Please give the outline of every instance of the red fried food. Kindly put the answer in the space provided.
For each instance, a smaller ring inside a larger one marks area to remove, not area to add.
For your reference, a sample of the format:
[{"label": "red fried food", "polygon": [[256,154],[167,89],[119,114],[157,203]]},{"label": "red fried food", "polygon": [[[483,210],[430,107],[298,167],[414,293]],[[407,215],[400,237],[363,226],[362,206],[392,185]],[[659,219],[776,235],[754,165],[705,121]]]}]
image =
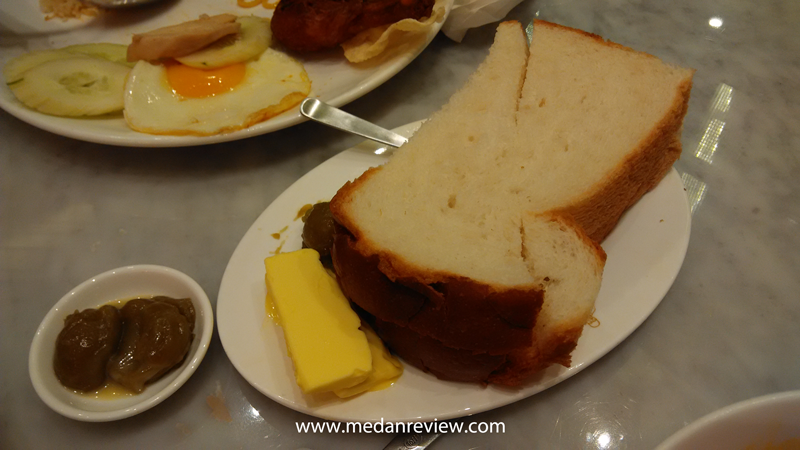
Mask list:
[{"label": "red fried food", "polygon": [[289,49],[300,52],[311,52],[332,48],[349,39],[364,30],[378,26],[394,23],[407,18],[418,19],[430,16],[435,0],[281,0],[274,13],[271,23],[273,37]]}]

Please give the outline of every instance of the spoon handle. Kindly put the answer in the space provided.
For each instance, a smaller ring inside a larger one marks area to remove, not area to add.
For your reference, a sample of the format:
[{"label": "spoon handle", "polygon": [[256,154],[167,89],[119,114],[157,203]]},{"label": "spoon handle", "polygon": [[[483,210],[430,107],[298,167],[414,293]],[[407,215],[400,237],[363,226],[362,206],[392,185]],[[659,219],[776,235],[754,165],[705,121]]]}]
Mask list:
[{"label": "spoon handle", "polygon": [[413,433],[409,434],[400,434],[395,436],[392,440],[383,450],[421,450],[425,449],[435,440],[439,437],[440,433]]},{"label": "spoon handle", "polygon": [[311,119],[329,126],[348,132],[388,145],[395,147],[399,147],[408,142],[406,138],[398,134],[383,128],[345,112],[314,98],[307,98],[301,103],[300,108],[301,114]]}]

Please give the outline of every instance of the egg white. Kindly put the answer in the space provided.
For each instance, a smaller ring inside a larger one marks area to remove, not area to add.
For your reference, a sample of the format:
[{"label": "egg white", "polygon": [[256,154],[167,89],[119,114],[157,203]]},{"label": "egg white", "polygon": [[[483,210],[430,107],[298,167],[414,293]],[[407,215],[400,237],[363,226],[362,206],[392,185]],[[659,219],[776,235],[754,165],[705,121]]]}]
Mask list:
[{"label": "egg white", "polygon": [[247,62],[244,79],[232,91],[203,98],[185,98],[173,92],[168,82],[165,66],[141,61],[136,64],[129,74],[124,93],[124,116],[129,126],[135,130],[152,134],[207,136],[246,128],[275,116],[295,106],[310,93],[311,83],[302,65],[291,57],[269,48],[256,60]]}]

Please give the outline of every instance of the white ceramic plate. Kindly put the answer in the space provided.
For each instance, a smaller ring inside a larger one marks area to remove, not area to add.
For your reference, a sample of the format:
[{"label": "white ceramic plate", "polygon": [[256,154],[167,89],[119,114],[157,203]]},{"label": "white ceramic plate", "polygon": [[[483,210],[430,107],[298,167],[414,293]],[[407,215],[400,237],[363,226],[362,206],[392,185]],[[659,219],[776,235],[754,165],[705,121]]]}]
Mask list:
[{"label": "white ceramic plate", "polygon": [[744,401],[728,406],[701,418],[679,431],[659,446],[656,450],[739,450],[796,449],[800,448],[800,390],[767,395]]},{"label": "white ceramic plate", "polygon": [[[0,3],[0,34],[4,43],[0,48],[0,66],[10,59],[27,51],[63,47],[68,45],[95,42],[130,44],[132,34],[195,19],[202,13],[213,15],[223,13],[271,17],[272,12],[261,7],[243,8],[236,6],[236,0],[167,0],[162,4],[144,8],[107,13],[93,19],[61,21],[57,19],[46,21],[38,8],[38,0],[5,0]],[[230,141],[268,133],[294,125],[306,120],[296,107],[276,117],[246,129],[226,134],[205,137],[185,136],[158,136],[136,132],[127,127],[121,113],[97,118],[68,118],[47,115],[25,108],[4,85],[0,90],[0,107],[25,122],[53,133],[81,140],[111,145],[145,147],[171,147],[199,145]],[[443,21],[432,27],[425,41],[416,49],[377,64],[367,62],[357,65],[348,63],[339,50],[316,55],[292,55],[304,64],[312,83],[311,95],[336,106],[342,106],[364,95],[388,80],[416,58],[440,30]],[[453,0],[445,0],[447,15]]]},{"label": "white ceramic plate", "polygon": [[[266,317],[264,301],[266,295],[263,260],[281,247],[282,251],[297,250],[301,245],[302,220],[295,220],[300,207],[306,204],[330,199],[346,181],[354,179],[369,167],[382,164],[387,158],[375,155],[376,144],[364,143],[326,161],[293,184],[262,213],[242,239],[232,256],[223,277],[217,302],[217,322],[221,341],[231,361],[246,380],[262,393],[285,406],[310,415],[326,419],[345,421],[422,421],[441,420],[478,413],[529,397],[574,375],[614,348],[643,322],[657,306],[672,284],[683,262],[690,234],[690,210],[680,177],[674,168],[659,185],[627,212],[603,245],[608,257],[601,290],[597,299],[595,317],[601,322],[598,328],[586,327],[572,358],[574,364],[568,369],[558,366],[547,369],[534,381],[519,390],[442,381],[407,364],[404,374],[393,387],[344,401],[336,399],[321,401],[303,395],[295,383],[292,364],[286,352],[281,329]],[[397,131],[409,137],[420,123],[400,127]],[[271,235],[287,227],[278,240]]]},{"label": "white ceramic plate", "polygon": [[[137,265],[123,267],[105,272],[85,281],[61,298],[46,315],[34,336],[29,355],[29,374],[35,390],[42,400],[56,412],[72,419],[91,422],[112,421],[132,416],[152,408],[167,398],[186,382],[195,371],[205,356],[213,333],[213,310],[205,292],[192,278],[176,270],[167,267],[152,265]],[[183,363],[152,384],[138,395],[113,399],[98,399],[90,396],[78,394],[60,384],[53,369],[53,361],[56,339],[64,325],[64,319],[74,311],[99,307],[112,301],[154,295],[163,295],[175,298],[191,298],[195,309],[196,317],[193,342]]]}]

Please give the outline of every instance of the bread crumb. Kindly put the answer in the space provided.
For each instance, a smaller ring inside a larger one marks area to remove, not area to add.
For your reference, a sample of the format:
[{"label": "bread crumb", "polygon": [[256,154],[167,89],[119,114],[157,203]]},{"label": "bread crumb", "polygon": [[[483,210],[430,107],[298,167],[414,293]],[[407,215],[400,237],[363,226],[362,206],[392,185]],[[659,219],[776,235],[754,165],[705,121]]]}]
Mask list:
[{"label": "bread crumb", "polygon": [[598,328],[601,324],[599,320],[594,316],[596,309],[596,308],[597,307],[593,308],[588,321],[587,320],[587,325],[592,328]]}]

